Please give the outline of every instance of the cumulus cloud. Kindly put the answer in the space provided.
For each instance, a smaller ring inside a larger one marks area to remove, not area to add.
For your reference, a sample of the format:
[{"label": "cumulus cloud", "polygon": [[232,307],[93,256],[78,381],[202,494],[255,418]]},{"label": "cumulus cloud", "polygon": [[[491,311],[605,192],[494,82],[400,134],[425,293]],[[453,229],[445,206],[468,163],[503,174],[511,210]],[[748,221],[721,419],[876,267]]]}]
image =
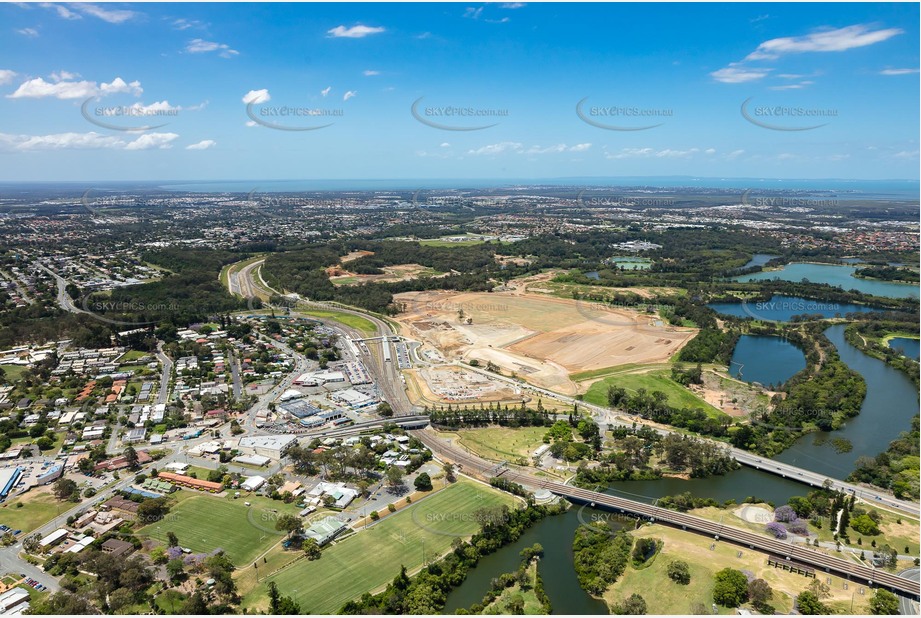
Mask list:
[{"label": "cumulus cloud", "polygon": [[203,140],[197,143],[186,146],[186,150],[205,150],[213,147],[216,145],[216,141],[208,139],[207,140]]},{"label": "cumulus cloud", "polygon": [[894,76],[914,74],[919,73],[919,68],[899,68],[897,69],[885,69],[879,72],[881,75],[890,76]]},{"label": "cumulus cloud", "polygon": [[226,44],[196,38],[189,41],[185,49],[188,53],[203,53],[218,52],[218,55],[224,58],[232,58],[240,53]]},{"label": "cumulus cloud", "polygon": [[326,97],[331,91],[332,88],[333,87],[329,86],[324,89],[320,91],[321,96]]},{"label": "cumulus cloud", "polygon": [[28,28],[16,29],[17,33],[30,38],[34,38],[39,36],[39,32],[35,28],[31,28],[27,27]]},{"label": "cumulus cloud", "polygon": [[107,136],[95,132],[81,133],[68,132],[62,133],[36,136],[7,134],[0,133],[0,143],[18,150],[44,150],[89,149],[135,150],[162,149],[171,147],[171,142],[178,138],[179,134],[171,133],[149,133],[132,140],[126,140],[120,136]]},{"label": "cumulus cloud", "polygon": [[328,30],[327,34],[333,38],[363,38],[370,35],[386,32],[384,27],[370,27],[359,24],[348,28],[343,25]]},{"label": "cumulus cloud", "polygon": [[242,97],[242,102],[245,104],[261,104],[267,102],[271,99],[270,95],[267,89],[262,89],[258,90],[252,90]]},{"label": "cumulus cloud", "polygon": [[119,77],[115,78],[112,82],[98,84],[92,81],[72,81],[62,78],[62,74],[55,74],[59,79],[55,81],[49,82],[40,77],[29,80],[21,84],[15,92],[7,96],[7,98],[40,98],[51,97],[61,99],[76,99],[110,95],[115,94],[130,94],[139,97],[143,91],[139,81],[135,81],[128,83]]},{"label": "cumulus cloud", "polygon": [[0,85],[4,85],[12,82],[13,78],[18,74],[16,72],[8,69],[0,69]]},{"label": "cumulus cloud", "polygon": [[347,91],[343,96],[343,101],[347,101],[357,95],[357,91]]}]

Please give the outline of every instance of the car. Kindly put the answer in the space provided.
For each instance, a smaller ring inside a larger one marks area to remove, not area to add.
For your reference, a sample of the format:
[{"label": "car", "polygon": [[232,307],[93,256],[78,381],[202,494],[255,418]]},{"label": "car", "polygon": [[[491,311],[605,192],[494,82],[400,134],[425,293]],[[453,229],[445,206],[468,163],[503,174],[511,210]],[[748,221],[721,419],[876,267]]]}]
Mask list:
[{"label": "car", "polygon": [[23,531],[19,530],[16,530],[12,532],[14,536],[18,535]]}]

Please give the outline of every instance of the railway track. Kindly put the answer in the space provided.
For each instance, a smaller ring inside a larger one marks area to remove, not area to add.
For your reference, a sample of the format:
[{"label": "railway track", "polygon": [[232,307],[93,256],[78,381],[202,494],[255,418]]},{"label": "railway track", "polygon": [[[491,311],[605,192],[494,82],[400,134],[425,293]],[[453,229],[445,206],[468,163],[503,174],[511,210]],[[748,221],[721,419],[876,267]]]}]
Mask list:
[{"label": "railway track", "polygon": [[[627,499],[545,480],[507,468],[502,477],[510,481],[544,489],[575,502],[584,503],[596,508],[611,509],[640,516],[650,520],[711,536],[716,540],[723,540],[768,553],[775,557],[811,566],[817,570],[838,574],[856,583],[872,586],[880,586],[918,599],[921,584],[897,575],[824,554],[817,550],[782,542],[731,526],[698,517]],[[463,472],[483,476],[492,476],[497,469],[496,465],[447,444],[433,435],[429,430],[412,431],[436,455],[460,465]]]}]

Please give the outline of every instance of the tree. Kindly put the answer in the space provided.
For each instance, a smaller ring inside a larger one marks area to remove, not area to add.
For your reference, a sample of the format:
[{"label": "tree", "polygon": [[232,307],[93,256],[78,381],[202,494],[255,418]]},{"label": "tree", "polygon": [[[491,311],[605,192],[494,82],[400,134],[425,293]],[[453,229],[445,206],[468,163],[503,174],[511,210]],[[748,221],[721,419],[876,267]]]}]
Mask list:
[{"label": "tree", "polygon": [[390,404],[386,402],[381,402],[377,407],[377,413],[382,416],[388,418],[393,416],[393,410]]},{"label": "tree", "polygon": [[800,593],[796,598],[796,608],[802,615],[823,615],[831,613],[829,608],[822,603],[812,591],[807,590]]},{"label": "tree", "polygon": [[177,535],[172,531],[167,531],[167,543],[168,547],[179,547],[179,541]]},{"label": "tree", "polygon": [[677,583],[684,585],[689,585],[691,578],[688,564],[685,561],[677,560],[669,563],[667,567],[667,573],[668,577]]},{"label": "tree", "polygon": [[270,581],[268,585],[269,601],[270,599],[269,613],[275,615],[296,615],[300,614],[300,607],[291,597],[281,596],[274,581]]},{"label": "tree", "polygon": [[432,482],[430,477],[427,473],[423,472],[416,477],[414,481],[414,486],[416,490],[421,491],[430,491],[433,489]]},{"label": "tree", "polygon": [[24,551],[31,554],[37,553],[40,549],[40,543],[42,538],[42,534],[36,533],[24,539],[23,543],[22,543]]},{"label": "tree", "polygon": [[139,469],[139,462],[138,455],[136,451],[133,446],[130,445],[124,449],[123,455],[127,464],[129,469],[134,470]]},{"label": "tree", "polygon": [[55,482],[53,489],[53,493],[58,500],[66,500],[71,498],[78,489],[77,483],[70,479],[62,478]]},{"label": "tree", "polygon": [[321,557],[321,550],[319,544],[316,539],[309,537],[303,541],[302,548],[308,560],[315,560]]},{"label": "tree", "polygon": [[386,472],[386,476],[388,484],[392,487],[397,487],[402,484],[404,475],[403,471],[400,467],[396,466],[390,466]]},{"label": "tree", "polygon": [[748,585],[748,594],[750,602],[760,611],[767,613],[768,602],[773,598],[773,591],[769,584],[763,579],[758,578],[751,581]]},{"label": "tree", "polygon": [[611,613],[615,615],[645,615],[647,610],[647,605],[643,597],[634,592],[631,596],[618,603],[611,604]]},{"label": "tree", "polygon": [[176,558],[169,561],[166,565],[166,570],[169,577],[172,582],[179,582],[184,575],[184,563],[182,558]]},{"label": "tree", "polygon": [[746,601],[748,596],[748,581],[746,576],[740,571],[729,568],[725,568],[715,574],[715,585],[713,593],[714,602],[725,607],[737,607]]},{"label": "tree", "polygon": [[886,590],[881,588],[877,589],[869,604],[871,614],[876,615],[896,615],[900,613],[899,609],[899,601],[897,596]]},{"label": "tree", "polygon": [[454,467],[451,463],[445,463],[443,466],[443,471],[444,471],[447,482],[451,483],[455,482],[456,479]]},{"label": "tree", "polygon": [[200,592],[195,592],[183,603],[180,613],[188,615],[205,615],[209,613],[209,608]]},{"label": "tree", "polygon": [[290,514],[285,514],[280,516],[276,522],[275,529],[281,531],[286,531],[289,536],[301,531],[303,528],[302,521],[298,516]]},{"label": "tree", "polygon": [[137,515],[138,522],[151,523],[161,520],[169,511],[169,506],[167,498],[161,497],[159,498],[147,499],[138,504]]}]

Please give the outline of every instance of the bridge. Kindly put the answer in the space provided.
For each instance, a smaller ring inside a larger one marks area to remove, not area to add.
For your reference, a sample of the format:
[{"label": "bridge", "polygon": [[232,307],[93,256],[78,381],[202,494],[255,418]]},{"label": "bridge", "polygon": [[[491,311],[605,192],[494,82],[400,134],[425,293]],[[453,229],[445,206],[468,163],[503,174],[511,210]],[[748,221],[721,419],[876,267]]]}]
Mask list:
[{"label": "bridge", "polygon": [[[774,559],[808,565],[818,570],[836,574],[867,585],[883,587],[915,599],[921,598],[921,584],[906,578],[822,553],[818,550],[795,545],[720,523],[636,501],[549,481],[506,468],[502,477],[510,481],[547,490],[573,502],[637,516],[642,518],[727,541],[766,553]],[[431,450],[441,458],[458,464],[464,473],[487,477],[494,474],[496,464],[488,462],[447,444],[428,431],[413,431],[415,435]]]}]

